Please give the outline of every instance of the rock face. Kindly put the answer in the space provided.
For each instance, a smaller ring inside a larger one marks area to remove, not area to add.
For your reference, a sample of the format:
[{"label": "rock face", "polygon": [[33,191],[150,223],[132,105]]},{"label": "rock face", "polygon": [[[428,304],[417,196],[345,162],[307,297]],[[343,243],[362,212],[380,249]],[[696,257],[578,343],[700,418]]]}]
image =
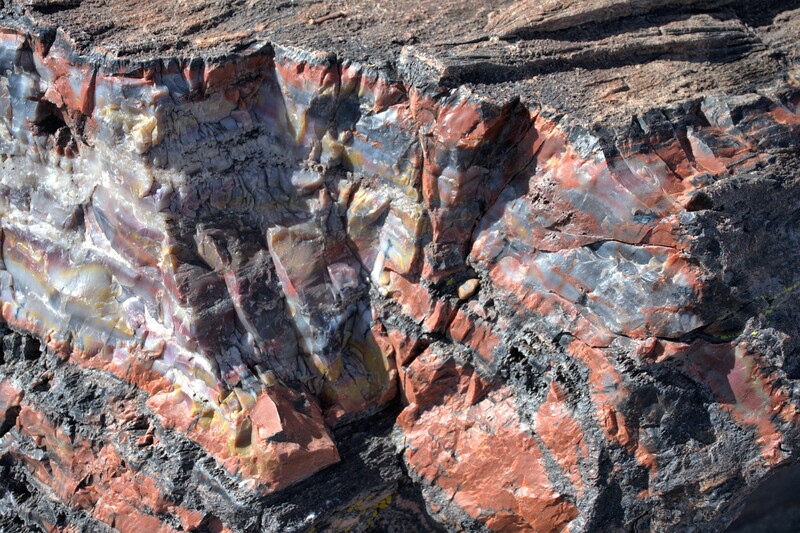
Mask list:
[{"label": "rock face", "polygon": [[777,473],[786,487],[798,476],[800,384],[800,11],[793,2],[655,0],[370,2],[216,2],[13,0],[0,4],[0,223],[2,230],[0,293],[5,332],[0,370],[0,522],[3,528],[54,531],[509,531],[724,530]]}]

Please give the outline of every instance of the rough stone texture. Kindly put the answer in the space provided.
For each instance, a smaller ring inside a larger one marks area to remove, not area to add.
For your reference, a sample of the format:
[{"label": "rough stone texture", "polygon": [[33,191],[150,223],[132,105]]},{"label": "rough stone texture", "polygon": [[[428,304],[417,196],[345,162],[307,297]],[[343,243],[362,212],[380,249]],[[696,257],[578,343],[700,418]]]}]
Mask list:
[{"label": "rough stone texture", "polygon": [[0,295],[5,332],[0,377],[0,528],[54,531],[584,531],[722,531],[743,512],[733,528],[768,527],[770,492],[796,483],[800,362],[800,193],[800,10],[794,2],[651,0],[532,1],[163,1],[17,0],[0,4],[0,224],[2,228]]}]

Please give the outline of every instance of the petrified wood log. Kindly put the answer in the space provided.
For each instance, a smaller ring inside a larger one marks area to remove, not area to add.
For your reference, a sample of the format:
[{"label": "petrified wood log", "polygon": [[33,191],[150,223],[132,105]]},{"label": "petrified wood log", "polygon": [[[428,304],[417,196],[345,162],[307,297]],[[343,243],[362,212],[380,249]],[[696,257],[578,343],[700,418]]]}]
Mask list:
[{"label": "petrified wood log", "polygon": [[[505,531],[724,530],[746,505],[748,496],[797,478],[800,392],[800,163],[800,11],[795,2],[715,0],[295,1],[5,0],[0,21],[0,300],[5,331],[0,369],[0,528],[54,531],[383,531],[484,530]],[[745,517],[759,517],[760,496]]]}]

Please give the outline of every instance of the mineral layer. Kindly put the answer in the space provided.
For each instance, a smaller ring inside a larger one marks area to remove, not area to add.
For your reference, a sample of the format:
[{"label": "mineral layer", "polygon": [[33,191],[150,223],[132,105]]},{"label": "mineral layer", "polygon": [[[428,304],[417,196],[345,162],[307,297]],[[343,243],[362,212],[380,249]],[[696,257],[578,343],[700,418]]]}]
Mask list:
[{"label": "mineral layer", "polygon": [[680,0],[326,1],[8,0],[0,3],[0,299],[3,327],[0,385],[0,529],[56,531],[686,531],[723,531],[746,509],[739,524],[761,520],[764,490],[797,479],[800,394],[800,9],[791,1]]}]

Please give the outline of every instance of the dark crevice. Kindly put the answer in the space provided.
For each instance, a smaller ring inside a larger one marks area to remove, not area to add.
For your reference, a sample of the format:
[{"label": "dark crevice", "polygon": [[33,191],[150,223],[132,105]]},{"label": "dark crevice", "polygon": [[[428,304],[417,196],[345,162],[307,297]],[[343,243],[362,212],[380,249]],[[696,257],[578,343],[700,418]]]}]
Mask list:
[{"label": "dark crevice", "polygon": [[5,411],[5,415],[1,421],[0,419],[0,438],[2,438],[11,428],[15,426],[17,418],[20,412],[20,407],[16,406],[14,407],[10,407]]},{"label": "dark crevice", "polygon": [[81,0],[53,0],[49,1],[45,0],[48,3],[41,4],[37,3],[28,7],[28,8],[37,13],[44,15],[53,15],[74,9],[80,6]]},{"label": "dark crevice", "polygon": [[741,20],[750,26],[756,28],[768,26],[772,24],[778,15],[782,13],[799,7],[797,0],[774,0],[764,3],[756,3],[751,0],[740,0],[730,7]]},{"label": "dark crevice", "polygon": [[38,104],[36,121],[31,126],[33,134],[44,139],[48,148],[53,150],[59,155],[73,157],[78,154],[79,150],[78,144],[71,128],[68,126],[63,113],[55,104],[45,100],[41,100]]}]

